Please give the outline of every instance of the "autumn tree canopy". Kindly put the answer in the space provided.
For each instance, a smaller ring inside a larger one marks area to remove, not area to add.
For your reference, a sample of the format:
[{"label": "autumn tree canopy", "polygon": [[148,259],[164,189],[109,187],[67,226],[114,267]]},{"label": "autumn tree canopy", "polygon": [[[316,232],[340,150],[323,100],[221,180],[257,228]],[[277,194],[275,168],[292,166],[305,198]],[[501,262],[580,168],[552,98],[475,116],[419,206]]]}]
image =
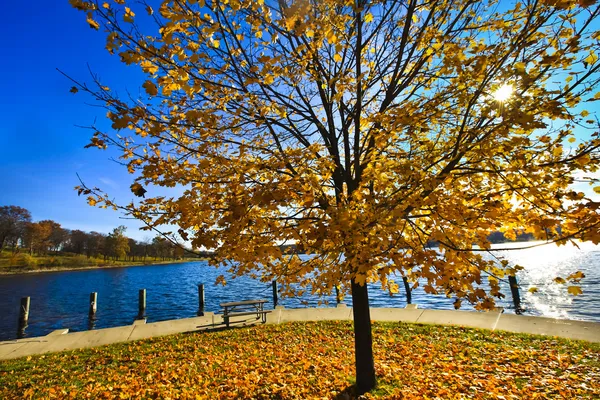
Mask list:
[{"label": "autumn tree canopy", "polygon": [[[511,267],[486,259],[479,250],[489,248],[488,234],[499,229],[511,237],[523,230],[561,244],[573,239],[600,241],[598,203],[571,189],[575,176],[593,178],[600,163],[598,124],[592,102],[600,99],[598,88],[599,55],[598,7],[593,0],[488,1],[406,0],[399,1],[283,0],[166,1],[141,7],[139,2],[120,0],[100,2],[70,1],[85,13],[89,26],[107,34],[106,49],[127,64],[137,64],[147,76],[141,92],[120,97],[102,82],[75,85],[72,91],[87,91],[107,108],[114,132],[95,131],[90,146],[116,146],[133,177],[132,192],[146,197],[123,207],[152,228],[167,224],[179,227],[179,235],[196,247],[216,249],[216,262],[228,263],[237,275],[259,270],[265,280],[277,279],[291,295],[293,285],[328,294],[339,283],[353,294],[355,325],[369,325],[366,281],[377,281],[394,291],[393,273],[424,281],[427,293],[447,292],[480,308],[491,308],[499,292],[498,279]],[[106,193],[81,186],[92,205],[117,206]],[[152,197],[152,185],[186,188],[180,197]],[[277,245],[293,243],[312,258],[283,255]],[[425,245],[431,241],[439,242],[439,253]],[[478,286],[486,278],[489,287]]]}]

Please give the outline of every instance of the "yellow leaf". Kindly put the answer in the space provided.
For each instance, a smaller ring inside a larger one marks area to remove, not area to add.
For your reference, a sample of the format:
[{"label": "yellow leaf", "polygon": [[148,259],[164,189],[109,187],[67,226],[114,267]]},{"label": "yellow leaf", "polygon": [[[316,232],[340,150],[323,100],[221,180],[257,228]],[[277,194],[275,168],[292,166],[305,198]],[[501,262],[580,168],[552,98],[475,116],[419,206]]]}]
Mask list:
[{"label": "yellow leaf", "polygon": [[145,193],[148,191],[145,189],[144,189],[142,185],[138,183],[135,183],[130,186],[132,193],[139,197],[145,197]]},{"label": "yellow leaf", "polygon": [[98,30],[99,29],[99,25],[96,21],[91,18],[91,16],[88,16],[88,18],[86,20],[92,29]]},{"label": "yellow leaf", "polygon": [[354,279],[355,283],[356,283],[361,286],[364,286],[366,282],[366,275],[364,274],[356,274]]},{"label": "yellow leaf", "polygon": [[334,56],[334,60],[337,62],[341,62],[342,60],[342,59],[341,55],[340,55],[336,53]]},{"label": "yellow leaf", "polygon": [[559,157],[562,156],[562,150],[563,152],[562,146],[558,146],[553,149],[553,154],[555,157]]},{"label": "yellow leaf", "polygon": [[538,290],[536,287],[532,287],[528,289],[528,293],[529,292],[533,294],[539,291]]},{"label": "yellow leaf", "polygon": [[152,82],[148,80],[142,85],[148,95],[154,96],[158,94],[158,90],[155,84]]},{"label": "yellow leaf", "polygon": [[145,60],[141,62],[140,65],[143,71],[147,73],[154,74],[158,71],[158,67],[155,64],[148,60]]},{"label": "yellow leaf", "polygon": [[515,69],[520,72],[524,72],[526,67],[525,63],[521,62],[518,62],[514,64]]},{"label": "yellow leaf", "polygon": [[367,23],[369,23],[373,21],[373,15],[371,13],[367,13],[365,16],[364,21]]},{"label": "yellow leaf", "polygon": [[338,39],[336,35],[333,33],[334,32],[330,30],[326,32],[326,38],[329,44],[334,44],[336,43]]},{"label": "yellow leaf", "polygon": [[125,7],[125,14],[123,18],[125,22],[133,23],[133,17],[135,16],[135,12],[134,14],[129,7]]},{"label": "yellow leaf", "polygon": [[565,279],[569,280],[578,281],[584,278],[585,276],[585,274],[583,272],[579,271],[576,272],[571,274]]},{"label": "yellow leaf", "polygon": [[570,137],[568,140],[569,143],[574,143],[576,140],[576,138],[574,137]]},{"label": "yellow leaf", "polygon": [[583,110],[580,115],[583,117],[585,117],[589,115],[589,111],[585,110]]},{"label": "yellow leaf", "polygon": [[305,34],[308,38],[310,38],[314,37],[314,30],[310,29],[306,31]]},{"label": "yellow leaf", "polygon": [[215,285],[218,284],[220,284],[224,286],[226,285],[226,280],[224,276],[223,275],[219,275],[216,279],[215,281]]},{"label": "yellow leaf", "polygon": [[94,206],[98,203],[97,202],[94,198],[90,196],[89,198],[88,196],[88,203],[90,206]]},{"label": "yellow leaf", "polygon": [[110,4],[106,2],[103,3],[103,8],[108,9],[110,9]]},{"label": "yellow leaf", "polygon": [[584,63],[588,65],[592,65],[598,60],[598,56],[593,52],[595,51],[591,51],[589,55],[584,61]]},{"label": "yellow leaf", "polygon": [[580,287],[578,286],[569,286],[567,290],[569,291],[567,292],[575,296],[580,295],[583,293]]},{"label": "yellow leaf", "polygon": [[593,188],[593,191],[596,193],[600,194],[600,186],[597,186]]}]

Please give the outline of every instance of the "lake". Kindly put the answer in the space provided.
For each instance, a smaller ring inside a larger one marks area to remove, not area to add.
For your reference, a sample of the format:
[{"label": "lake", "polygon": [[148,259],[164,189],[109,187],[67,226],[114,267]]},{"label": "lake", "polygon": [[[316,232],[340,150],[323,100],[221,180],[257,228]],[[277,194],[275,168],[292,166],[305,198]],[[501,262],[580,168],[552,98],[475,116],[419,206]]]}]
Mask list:
[{"label": "lake", "polygon": [[[89,292],[98,292],[98,309],[94,329],[131,324],[137,315],[138,289],[147,288],[147,316],[149,322],[197,316],[198,307],[198,283],[205,283],[205,311],[220,311],[219,303],[252,298],[265,298],[272,302],[271,285],[245,277],[229,280],[226,286],[214,285],[215,278],[224,272],[210,266],[203,261],[176,264],[43,273],[0,276],[0,340],[16,339],[19,302],[21,297],[31,296],[29,324],[25,334],[30,337],[44,335],[56,329],[68,328],[75,332],[88,329]],[[581,244],[579,249],[571,245],[564,246],[546,245],[525,250],[508,250],[494,252],[526,268],[517,275],[521,289],[522,303],[527,315],[537,315],[558,318],[600,321],[600,246]],[[402,293],[392,297],[377,285],[370,285],[370,303],[372,307],[406,307],[401,278],[397,278]],[[453,299],[441,296],[427,295],[420,286],[412,292],[412,301],[421,308],[453,309]],[[564,277],[580,269],[586,275],[580,285],[585,293],[577,297],[567,294],[566,286],[548,283],[556,276]],[[306,295],[300,298],[283,298],[278,303],[288,308],[317,307],[319,298]],[[506,298],[497,304],[506,308],[506,312],[514,312],[510,292],[505,285]],[[497,244],[493,248],[513,248],[536,243]],[[539,292],[532,294],[526,291],[531,286],[537,287]],[[335,305],[335,297],[322,299]],[[473,309],[467,304],[463,303],[462,309]],[[350,295],[343,302],[350,304]]]}]

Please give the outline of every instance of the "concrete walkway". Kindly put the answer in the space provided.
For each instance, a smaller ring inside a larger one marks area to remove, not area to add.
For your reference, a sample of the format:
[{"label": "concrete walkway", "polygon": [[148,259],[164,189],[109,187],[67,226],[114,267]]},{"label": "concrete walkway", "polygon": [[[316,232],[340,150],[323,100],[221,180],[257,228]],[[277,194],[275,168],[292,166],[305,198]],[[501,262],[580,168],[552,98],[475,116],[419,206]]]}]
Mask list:
[{"label": "concrete walkway", "polygon": [[[554,336],[600,343],[600,323],[557,319],[490,312],[476,312],[444,310],[417,309],[414,305],[407,309],[393,308],[371,308],[371,319],[375,321],[398,321],[429,324],[454,325],[477,328]],[[57,330],[46,336],[0,342],[0,360],[17,358],[31,355],[85,348],[179,333],[224,328],[221,315],[207,313],[202,317],[172,320],[152,323],[137,320],[133,325],[79,332],[68,333],[68,329]],[[267,315],[267,324],[278,324],[291,321],[340,320],[352,320],[352,309],[342,304],[335,308],[319,308],[285,309],[280,306]],[[232,326],[256,324],[255,320],[245,320],[241,318],[237,324],[232,317]]]}]

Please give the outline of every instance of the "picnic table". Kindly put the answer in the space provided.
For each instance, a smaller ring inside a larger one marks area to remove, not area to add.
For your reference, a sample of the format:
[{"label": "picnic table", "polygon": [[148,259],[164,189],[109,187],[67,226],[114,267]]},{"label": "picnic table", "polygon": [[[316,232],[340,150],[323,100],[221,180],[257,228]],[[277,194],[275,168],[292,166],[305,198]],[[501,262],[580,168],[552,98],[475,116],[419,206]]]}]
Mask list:
[{"label": "picnic table", "polygon": [[231,317],[255,315],[257,320],[261,319],[261,323],[266,323],[266,314],[271,312],[273,310],[264,310],[264,304],[269,301],[262,299],[255,299],[253,300],[247,300],[236,302],[221,303],[220,305],[223,309],[222,317],[227,327],[229,327]]}]

